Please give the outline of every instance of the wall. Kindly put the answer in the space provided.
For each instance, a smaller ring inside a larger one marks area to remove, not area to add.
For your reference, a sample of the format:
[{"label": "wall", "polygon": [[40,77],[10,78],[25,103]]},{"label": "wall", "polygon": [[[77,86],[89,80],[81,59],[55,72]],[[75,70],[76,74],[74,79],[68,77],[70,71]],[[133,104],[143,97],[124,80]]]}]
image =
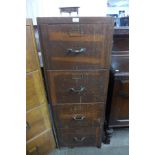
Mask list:
[{"label": "wall", "polygon": [[[60,15],[59,7],[67,7],[78,6],[80,7],[79,12],[79,16],[105,16],[107,11],[107,0],[26,0],[27,19],[28,18],[33,18],[33,23],[36,24],[36,17],[44,17],[65,16],[69,16],[69,14],[64,14]],[[71,15],[73,16],[77,16],[77,14],[75,13]]]},{"label": "wall", "polygon": [[107,14],[119,14],[119,10],[125,10],[125,14],[128,15],[129,15],[129,6],[128,8],[129,4],[129,0],[108,0],[109,7],[107,7]]}]

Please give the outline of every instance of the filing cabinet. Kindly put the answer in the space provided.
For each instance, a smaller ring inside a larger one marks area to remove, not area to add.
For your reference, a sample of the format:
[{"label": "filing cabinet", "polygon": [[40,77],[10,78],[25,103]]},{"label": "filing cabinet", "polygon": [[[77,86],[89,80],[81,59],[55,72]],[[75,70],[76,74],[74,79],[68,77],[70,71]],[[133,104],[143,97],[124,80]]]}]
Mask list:
[{"label": "filing cabinet", "polygon": [[55,148],[55,141],[52,129],[52,126],[50,118],[48,106],[45,92],[44,87],[44,85],[40,68],[37,50],[36,47],[33,29],[32,19],[27,19],[26,22],[26,154],[29,155],[46,155]]},{"label": "filing cabinet", "polygon": [[44,63],[44,71],[49,100],[52,106],[53,114],[59,147],[64,146],[72,147],[79,146],[94,146],[101,147],[102,128],[104,121],[105,105],[106,101],[109,76],[110,59],[112,44],[113,27],[114,23],[112,17],[38,17],[37,21]]}]

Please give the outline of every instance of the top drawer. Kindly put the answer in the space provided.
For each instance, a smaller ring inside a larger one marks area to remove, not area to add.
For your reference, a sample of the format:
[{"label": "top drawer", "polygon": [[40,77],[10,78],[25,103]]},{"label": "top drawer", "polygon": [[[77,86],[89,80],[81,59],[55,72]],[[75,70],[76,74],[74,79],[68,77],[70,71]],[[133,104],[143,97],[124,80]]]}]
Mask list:
[{"label": "top drawer", "polygon": [[40,31],[41,41],[43,49],[43,52],[45,60],[45,65],[46,69],[58,70],[69,69],[99,69],[108,68],[109,66],[110,54],[112,43],[112,24],[104,23],[62,23],[56,23],[52,22],[54,23],[39,24]]}]

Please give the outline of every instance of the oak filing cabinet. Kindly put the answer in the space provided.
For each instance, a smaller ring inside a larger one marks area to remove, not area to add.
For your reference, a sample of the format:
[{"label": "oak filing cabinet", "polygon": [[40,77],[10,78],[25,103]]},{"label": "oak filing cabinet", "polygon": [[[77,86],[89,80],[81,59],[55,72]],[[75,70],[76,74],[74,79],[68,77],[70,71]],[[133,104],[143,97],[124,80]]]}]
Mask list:
[{"label": "oak filing cabinet", "polygon": [[47,155],[49,151],[50,151],[55,148],[55,142],[51,126],[48,108],[45,92],[43,82],[42,76],[40,68],[38,56],[36,48],[35,40],[34,35],[32,21],[31,19],[27,19],[26,22],[26,154],[29,155]]},{"label": "oak filing cabinet", "polygon": [[49,99],[52,106],[53,114],[57,135],[58,142],[60,147],[63,146],[73,147],[78,146],[94,146],[101,147],[102,129],[104,121],[105,106],[106,100],[108,83],[111,52],[112,46],[113,24],[113,19],[110,17],[38,17],[37,21],[44,63],[44,70]]}]

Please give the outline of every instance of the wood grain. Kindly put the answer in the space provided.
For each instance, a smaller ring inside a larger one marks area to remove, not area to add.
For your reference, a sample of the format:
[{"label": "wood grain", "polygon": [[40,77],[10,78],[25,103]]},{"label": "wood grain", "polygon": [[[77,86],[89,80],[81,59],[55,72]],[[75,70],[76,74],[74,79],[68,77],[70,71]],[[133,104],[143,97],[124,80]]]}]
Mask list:
[{"label": "wood grain", "polygon": [[129,81],[127,76],[126,79],[123,79],[123,76],[122,79],[120,79],[116,78],[115,81],[113,91],[114,91],[113,94],[112,101],[111,112],[109,125],[112,126],[124,126],[129,125],[129,120],[128,122],[129,118]]},{"label": "wood grain", "polygon": [[53,135],[51,130],[48,130],[43,133],[34,138],[29,141],[27,141],[26,146],[27,153],[25,154],[30,155],[46,155],[50,152],[55,148],[55,144]]},{"label": "wood grain", "polygon": [[101,128],[97,127],[99,128],[94,128],[88,127],[90,128],[77,128],[61,129],[59,131],[59,141],[61,146],[75,147],[76,145],[76,147],[81,146],[100,146],[100,140],[99,136],[101,135]]},{"label": "wood grain", "polygon": [[27,128],[26,139],[28,140],[36,136],[45,130],[51,128],[50,123],[48,112],[47,105],[45,104],[42,105],[29,112],[27,112],[26,119],[27,124]]},{"label": "wood grain", "polygon": [[43,86],[42,85],[42,79],[40,77],[39,71],[37,70],[29,73],[27,73],[26,80],[26,97],[27,107],[26,105],[27,111],[40,105],[45,103],[46,100]]},{"label": "wood grain", "polygon": [[[98,24],[98,20],[96,17],[96,23],[94,18],[94,22],[95,23],[91,24],[89,22],[84,24],[80,23],[73,23],[65,24],[65,21],[62,20],[63,23],[59,24],[59,25],[53,22],[53,23],[46,24],[46,20],[44,20],[45,18],[43,20],[39,18],[38,24],[40,36],[40,39],[42,44],[42,48],[43,54],[45,61],[45,68],[50,70],[77,69],[92,69],[109,68],[110,62],[110,58],[112,39],[113,30],[112,19],[110,23],[106,22],[106,21],[110,20],[105,18],[105,23],[107,24],[99,23]],[[86,49],[86,51],[81,53],[71,53],[67,52],[69,48],[74,50],[73,51],[82,49],[82,48]],[[51,19],[48,18],[49,21],[55,19],[57,22],[57,18]],[[80,19],[82,18],[83,21],[83,19],[81,16]]]},{"label": "wood grain", "polygon": [[26,152],[27,150],[27,155],[35,155],[33,154],[40,155],[45,155],[54,148],[55,148],[55,140],[52,132],[51,125],[50,115],[49,114],[47,102],[44,86],[42,75],[40,67],[38,55],[36,47],[32,21],[31,19],[27,19],[26,28],[26,34],[27,38],[26,47],[26,68],[27,66],[26,73],[26,123],[25,121],[27,131],[26,136],[27,143],[27,147]]},{"label": "wood grain", "polygon": [[54,119],[56,126],[57,135],[59,146],[67,146],[71,147],[78,146],[101,146],[102,131],[102,127],[104,120],[104,113],[105,109],[104,104],[106,101],[109,73],[109,69],[111,61],[112,40],[114,20],[109,17],[78,17],[79,21],[78,23],[73,22],[73,17],[40,17],[42,18],[37,18],[40,40],[42,48],[42,53],[44,61],[44,69],[47,87],[48,89],[48,96],[52,107]]},{"label": "wood grain", "polygon": [[[52,102],[52,104],[71,103],[79,103],[98,102],[105,102],[106,98],[107,89],[108,81],[108,76],[109,78],[108,71],[106,70],[99,70],[93,71],[94,70],[90,71],[47,71],[48,78],[49,84],[50,95]],[[82,88],[84,88],[84,90],[80,93],[72,91],[70,90],[72,89],[79,90]]]},{"label": "wood grain", "polygon": [[86,127],[93,127],[97,126],[98,127],[102,125],[104,119],[104,115],[105,107],[104,103],[83,103],[81,104],[73,104],[57,105],[53,106],[54,111],[55,111],[54,115],[55,121],[57,128],[61,128]]},{"label": "wood grain", "polygon": [[38,64],[36,55],[35,51],[36,49],[34,39],[32,35],[32,29],[31,25],[27,25],[26,28],[26,72],[30,72],[36,70],[38,68]]}]

